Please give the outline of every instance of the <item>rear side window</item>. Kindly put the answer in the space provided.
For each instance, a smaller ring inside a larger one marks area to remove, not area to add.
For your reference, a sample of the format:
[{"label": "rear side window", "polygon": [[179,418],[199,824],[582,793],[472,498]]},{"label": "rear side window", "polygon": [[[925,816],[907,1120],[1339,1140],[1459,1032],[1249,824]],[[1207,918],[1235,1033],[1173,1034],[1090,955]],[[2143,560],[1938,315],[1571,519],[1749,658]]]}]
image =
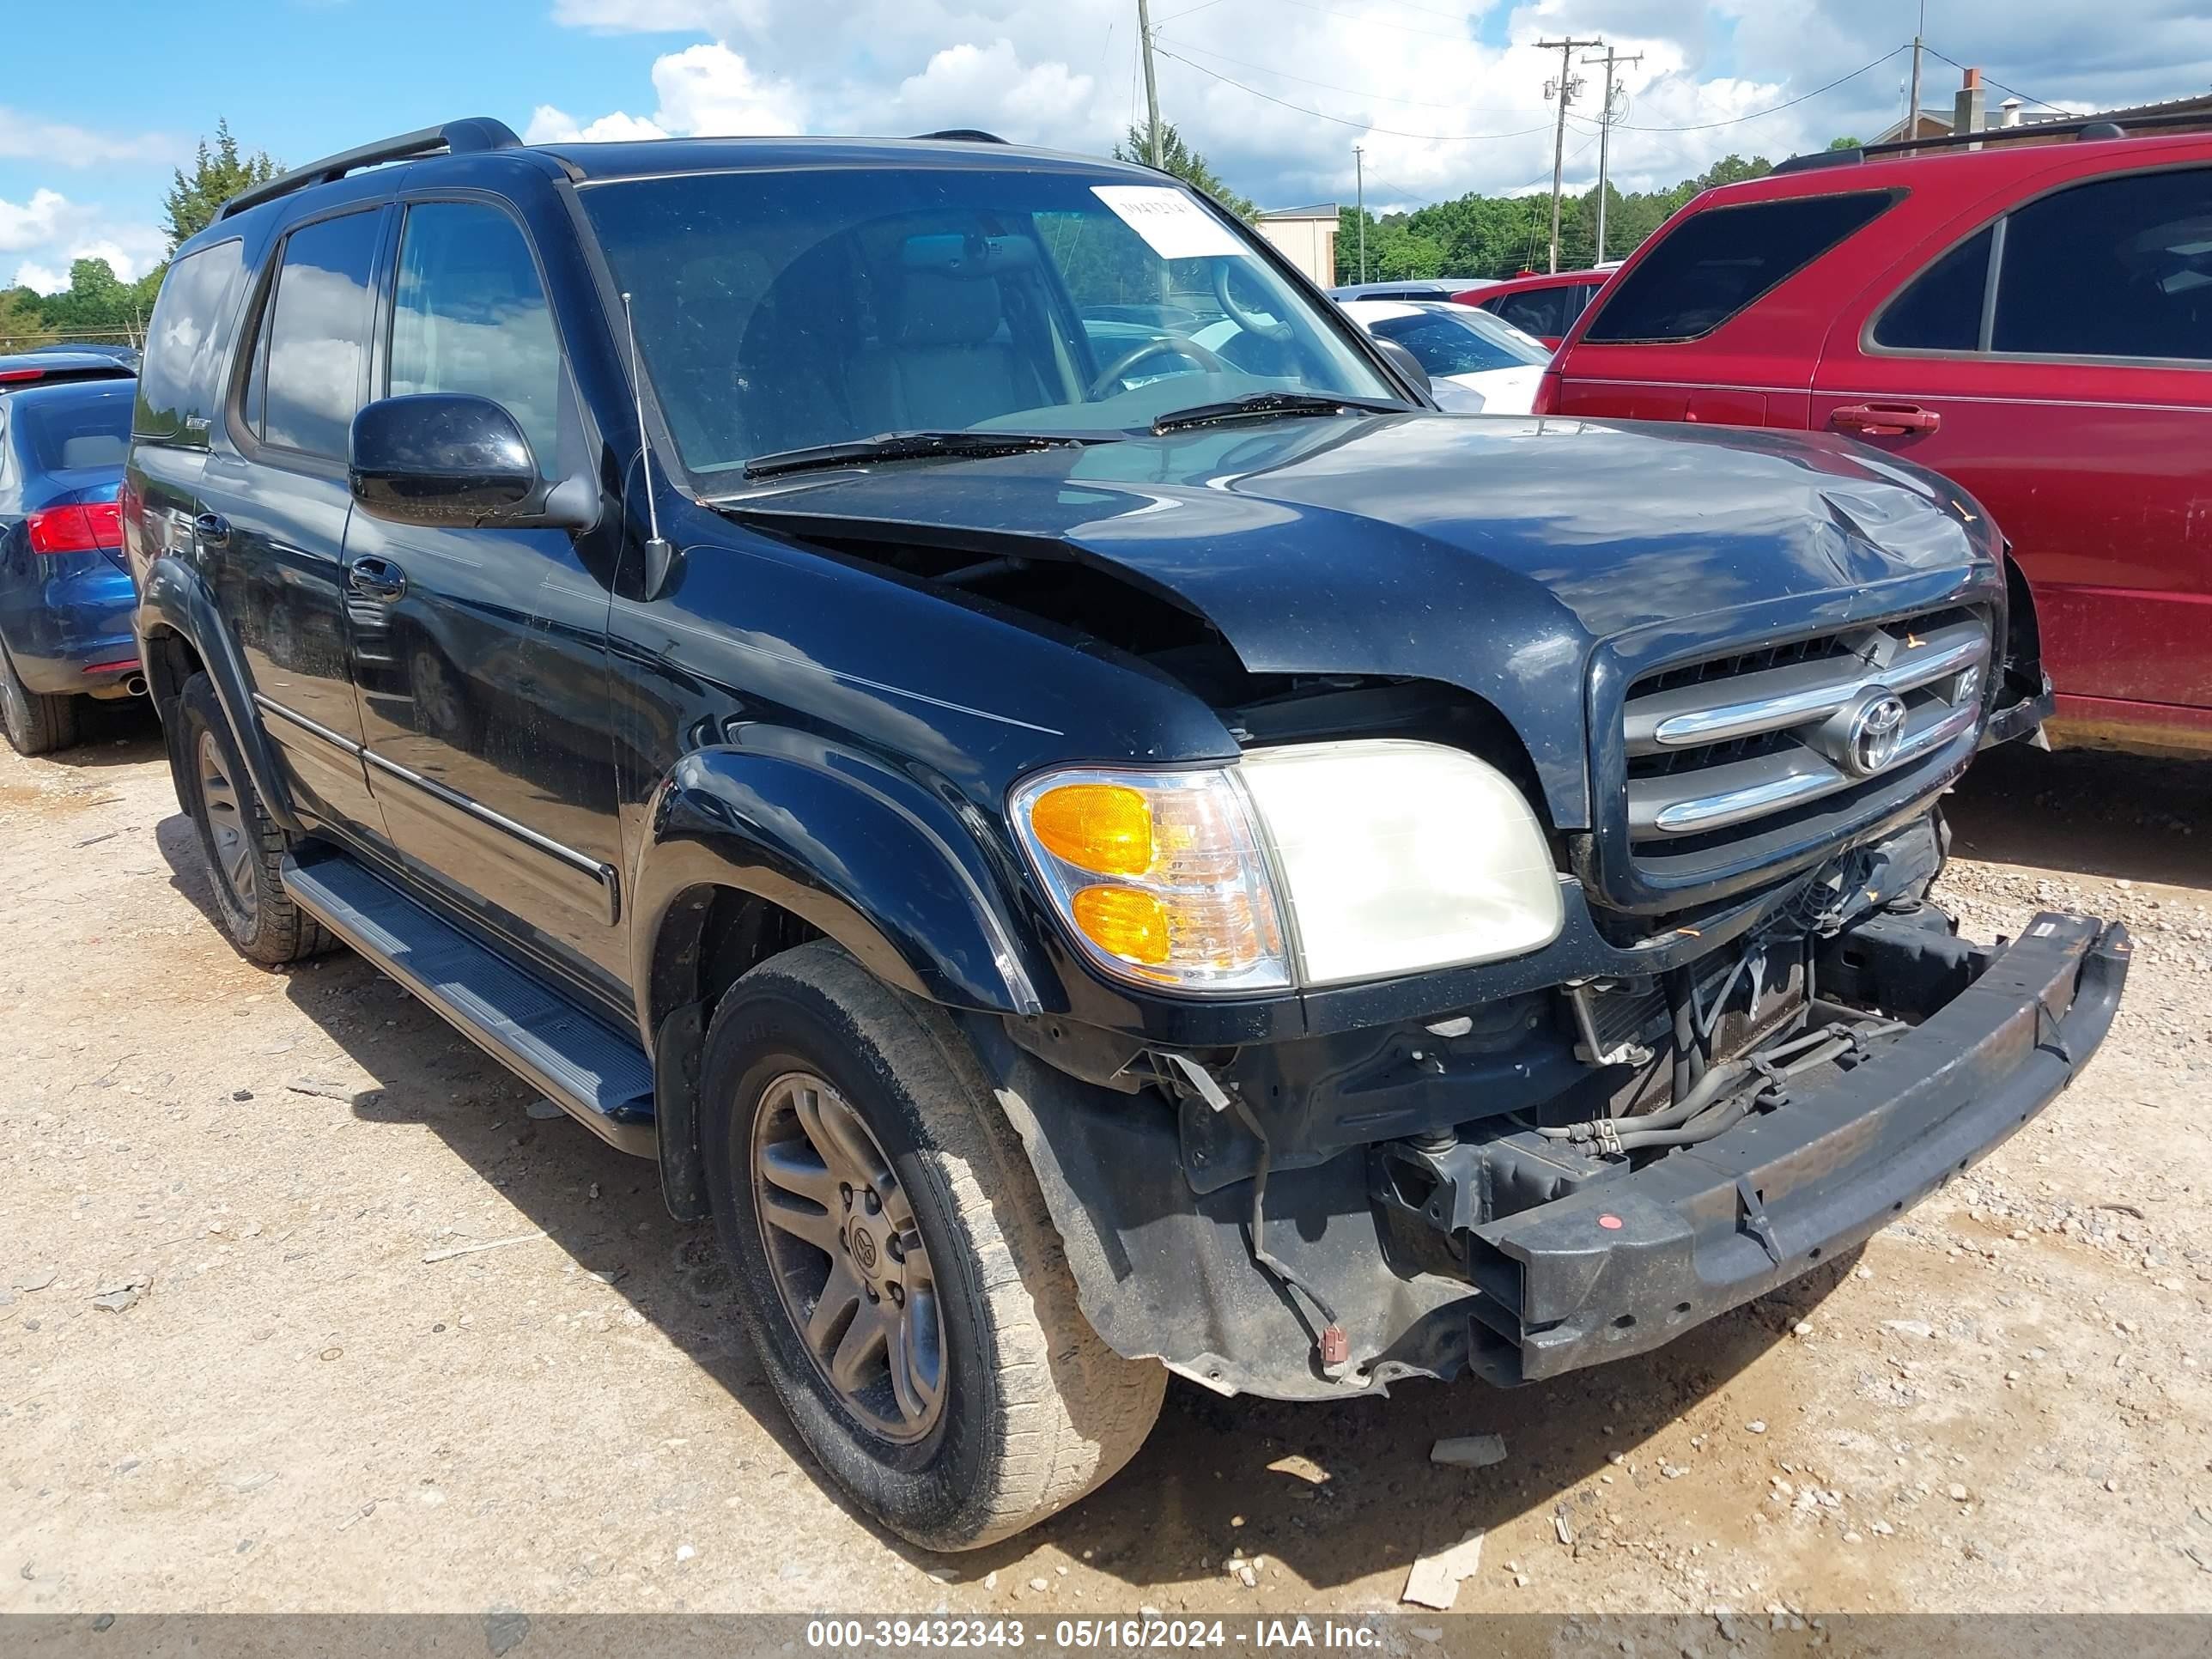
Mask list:
[{"label": "rear side window", "polygon": [[1504,320],[1531,335],[1553,338],[1563,333],[1571,319],[1567,299],[1571,290],[1565,287],[1550,287],[1508,295],[1486,306]]},{"label": "rear side window", "polygon": [[1908,284],[1888,306],[1875,325],[1874,344],[1895,350],[1970,351],[1978,349],[1994,230],[1987,228],[1953,249]]},{"label": "rear side window", "polygon": [[2212,361],[2212,167],[2110,177],[2057,191],[2016,209],[2008,219],[1990,344],[1997,353]]},{"label": "rear side window", "polygon": [[319,222],[295,231],[285,244],[281,269],[259,342],[247,402],[248,422],[264,443],[337,460],[347,455],[350,422],[358,407],[362,364],[368,328],[371,275],[382,221],[380,210],[371,210]]},{"label": "rear side window", "polygon": [[243,243],[235,238],[191,252],[171,264],[161,285],[149,327],[131,422],[132,434],[143,441],[201,448],[207,446],[210,417],[219,399],[222,353],[245,283]]},{"label": "rear side window", "polygon": [[1901,191],[1844,192],[1710,209],[1688,216],[1620,280],[1583,337],[1590,343],[1674,342],[1696,339],[1714,331],[1792,276],[1881,216],[1901,197]]}]

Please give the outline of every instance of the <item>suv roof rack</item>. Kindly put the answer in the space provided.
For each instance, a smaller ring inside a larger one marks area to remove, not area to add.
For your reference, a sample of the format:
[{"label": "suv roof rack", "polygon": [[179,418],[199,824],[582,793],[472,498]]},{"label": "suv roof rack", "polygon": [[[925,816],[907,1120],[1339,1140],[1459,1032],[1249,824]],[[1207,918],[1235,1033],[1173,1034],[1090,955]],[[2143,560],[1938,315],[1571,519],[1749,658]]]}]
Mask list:
[{"label": "suv roof rack", "polygon": [[1790,157],[1772,168],[1775,174],[1799,173],[1831,167],[1856,165],[1869,160],[1932,150],[2005,143],[2027,138],[2072,135],[2077,142],[2115,139],[2128,137],[2130,131],[2191,125],[2212,126],[2212,110],[2199,109],[2115,120],[2108,117],[2089,116],[2069,120],[2045,122],[1860,146],[1840,150],[1818,151]]},{"label": "suv roof rack", "polygon": [[1005,145],[1008,141],[988,131],[969,128],[956,128],[932,131],[911,136],[916,140],[958,141]]},{"label": "suv roof rack", "polygon": [[464,118],[335,154],[287,172],[228,199],[218,210],[217,219],[226,218],[314,184],[336,181],[349,173],[379,164],[437,154],[477,153],[519,147],[522,141],[508,126],[493,117]]}]

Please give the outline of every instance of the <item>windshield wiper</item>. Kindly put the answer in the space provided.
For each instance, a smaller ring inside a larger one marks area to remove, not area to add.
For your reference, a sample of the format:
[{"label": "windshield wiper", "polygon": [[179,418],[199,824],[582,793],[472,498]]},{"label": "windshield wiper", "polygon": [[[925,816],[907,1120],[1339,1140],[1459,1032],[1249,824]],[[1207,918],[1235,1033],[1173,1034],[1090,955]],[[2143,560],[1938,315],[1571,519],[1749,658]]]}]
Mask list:
[{"label": "windshield wiper", "polygon": [[1164,413],[1153,421],[1151,430],[1156,435],[1213,424],[1281,416],[1328,416],[1348,412],[1408,413],[1411,406],[1403,403],[1295,392],[1267,392]]},{"label": "windshield wiper", "polygon": [[757,478],[862,463],[939,458],[976,459],[1107,441],[1100,436],[961,430],[913,430],[887,433],[871,438],[799,447],[752,458],[742,469],[746,478]]}]

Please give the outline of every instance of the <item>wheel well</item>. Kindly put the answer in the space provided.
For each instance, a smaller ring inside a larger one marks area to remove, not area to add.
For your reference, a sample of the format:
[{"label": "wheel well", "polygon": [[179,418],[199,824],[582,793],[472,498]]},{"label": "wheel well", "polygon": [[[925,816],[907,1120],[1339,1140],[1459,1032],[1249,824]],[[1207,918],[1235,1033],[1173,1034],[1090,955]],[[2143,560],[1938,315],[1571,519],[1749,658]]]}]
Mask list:
[{"label": "wheel well", "polygon": [[656,940],[652,979],[651,1013],[654,1029],[672,1012],[691,1003],[700,1003],[702,1025],[731,986],[752,967],[776,954],[821,936],[821,931],[794,914],[760,896],[731,887],[703,885],[687,890],[669,909]]},{"label": "wheel well", "polygon": [[2008,548],[2003,562],[2008,590],[2007,632],[2002,668],[2014,679],[2021,694],[2032,696],[2041,693],[2043,672],[2040,653],[2039,625],[2033,595],[2025,574]]},{"label": "wheel well", "polygon": [[190,642],[172,629],[161,629],[147,635],[144,665],[153,700],[166,718],[190,678],[204,669],[203,661]]}]

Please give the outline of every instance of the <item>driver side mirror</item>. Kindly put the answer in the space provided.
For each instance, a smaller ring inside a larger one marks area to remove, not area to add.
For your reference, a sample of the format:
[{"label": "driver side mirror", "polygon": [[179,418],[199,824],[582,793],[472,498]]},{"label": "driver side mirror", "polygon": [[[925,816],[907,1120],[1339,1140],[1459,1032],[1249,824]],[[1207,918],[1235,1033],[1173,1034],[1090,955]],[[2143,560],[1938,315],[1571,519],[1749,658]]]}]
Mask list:
[{"label": "driver side mirror", "polygon": [[1371,336],[1382,354],[1425,396],[1433,397],[1432,385],[1427,372],[1410,349],[1398,342]]},{"label": "driver side mirror", "polygon": [[353,417],[349,444],[349,488],[362,509],[380,519],[428,527],[592,529],[599,517],[599,490],[585,476],[549,486],[542,481],[528,442],[511,413],[492,399],[461,393],[424,393],[389,398],[370,404]]}]

